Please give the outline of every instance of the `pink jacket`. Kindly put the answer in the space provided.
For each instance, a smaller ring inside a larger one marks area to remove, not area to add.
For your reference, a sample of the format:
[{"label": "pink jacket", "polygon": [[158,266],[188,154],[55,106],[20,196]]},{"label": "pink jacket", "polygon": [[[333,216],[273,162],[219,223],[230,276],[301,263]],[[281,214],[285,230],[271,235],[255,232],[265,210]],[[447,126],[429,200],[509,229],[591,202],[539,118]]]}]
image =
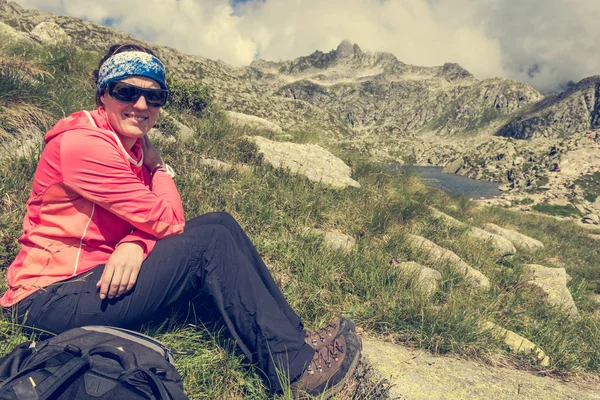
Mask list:
[{"label": "pink jacket", "polygon": [[144,258],[151,252],[157,240],[182,232],[185,224],[183,207],[173,179],[165,172],[158,172],[151,178],[148,170],[144,167],[141,140],[137,141],[131,150],[127,149],[109,124],[104,111],[101,107],[93,112],[81,111],[59,121],[45,136],[46,145],[35,173],[23,223],[23,234],[19,239],[21,250],[7,271],[8,289],[0,300],[0,306],[9,307],[36,291],[53,283],[65,280],[84,273],[94,267],[105,263],[118,245],[125,242],[138,242],[144,246]]}]

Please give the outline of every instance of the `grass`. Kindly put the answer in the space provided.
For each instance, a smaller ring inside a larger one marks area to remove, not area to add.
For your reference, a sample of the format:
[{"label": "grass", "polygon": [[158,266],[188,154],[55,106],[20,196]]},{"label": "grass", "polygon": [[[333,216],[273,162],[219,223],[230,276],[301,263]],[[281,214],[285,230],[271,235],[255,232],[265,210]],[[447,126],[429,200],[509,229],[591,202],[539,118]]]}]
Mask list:
[{"label": "grass", "polygon": [[[199,87],[185,91],[187,98],[168,110],[172,117],[192,128],[196,135],[186,142],[158,140],[156,144],[167,162],[174,166],[178,174],[176,180],[188,219],[212,211],[226,211],[232,214],[246,230],[294,309],[298,312],[309,329],[318,328],[340,313],[354,319],[365,333],[436,352],[493,362],[497,354],[520,368],[540,368],[532,358],[508,354],[501,343],[480,328],[482,321],[493,321],[532,340],[551,357],[552,363],[545,373],[568,375],[581,372],[598,373],[600,358],[600,335],[592,293],[600,292],[599,249],[585,239],[586,232],[569,223],[536,215],[528,215],[497,208],[476,209],[468,199],[425,187],[410,173],[395,174],[344,148],[331,149],[353,168],[353,176],[362,187],[336,191],[264,164],[255,147],[243,139],[244,132],[229,125],[207,96],[195,103],[189,96],[206,93]],[[215,324],[203,325],[190,305],[184,305],[167,320],[143,328],[177,350],[194,350],[194,355],[176,357],[189,398],[267,399],[271,397],[258,372],[242,358],[224,330]],[[16,254],[24,210],[40,148],[30,154],[9,156],[0,166],[0,269],[4,271]],[[488,222],[515,229],[547,244],[544,252],[520,253],[511,258],[498,258],[487,244],[474,243],[464,232],[429,216],[428,207],[433,206],[475,227]],[[580,320],[568,320],[560,311],[552,310],[521,282],[522,266],[529,263],[565,268],[572,277],[569,287],[582,316]],[[490,279],[492,288],[487,292],[476,290],[447,263],[433,261],[407,244],[407,233],[419,234],[454,252]],[[38,108],[54,119],[77,106],[89,105],[89,91],[65,91],[61,97],[50,93],[27,99],[27,105]],[[413,277],[400,272],[393,260],[418,262],[442,272],[442,286],[430,297],[422,296]],[[306,227],[341,231],[357,239],[356,249],[350,254],[328,250],[318,237],[304,235]],[[53,76],[43,79],[46,86],[85,87],[84,74],[69,75],[69,56],[45,69]],[[0,317],[0,354],[4,354],[17,344],[29,339],[9,315]],[[365,379],[337,397],[341,399],[369,398],[382,387],[377,380]],[[213,170],[200,162],[203,157],[214,158],[245,167],[225,171]],[[297,134],[299,141],[313,142],[318,137],[313,133]],[[91,62],[77,65],[88,73],[94,68]],[[164,129],[175,136],[174,123],[164,123]],[[28,82],[22,81],[14,90],[29,90]],[[49,96],[56,104],[48,105],[42,96]],[[201,106],[202,118],[192,108]],[[7,131],[16,127],[0,124]],[[2,277],[0,290],[7,285]],[[283,400],[290,395],[274,396]]]},{"label": "grass", "polygon": [[557,205],[544,202],[536,204],[531,208],[538,212],[554,216],[560,216],[564,217],[575,216],[582,216],[581,212],[572,205]]},{"label": "grass", "polygon": [[584,198],[588,201],[594,203],[600,195],[600,172],[594,172],[596,173],[586,175],[576,180],[574,183],[582,188],[584,192]]}]

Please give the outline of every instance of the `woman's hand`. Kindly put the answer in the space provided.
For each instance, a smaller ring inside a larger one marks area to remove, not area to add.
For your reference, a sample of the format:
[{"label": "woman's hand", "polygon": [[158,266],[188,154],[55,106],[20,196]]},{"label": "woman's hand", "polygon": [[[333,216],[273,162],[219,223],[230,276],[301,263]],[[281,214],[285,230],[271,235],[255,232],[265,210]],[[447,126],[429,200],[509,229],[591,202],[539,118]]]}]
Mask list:
[{"label": "woman's hand", "polygon": [[157,166],[164,163],[160,154],[156,148],[151,144],[150,140],[146,134],[141,139],[142,147],[144,155],[143,163],[148,169],[153,170]]},{"label": "woman's hand", "polygon": [[107,261],[101,278],[96,286],[100,288],[100,298],[103,299],[107,297],[110,299],[118,297],[132,289],[137,279],[143,260],[143,249],[141,245],[135,242],[127,242],[119,245],[112,254]]}]

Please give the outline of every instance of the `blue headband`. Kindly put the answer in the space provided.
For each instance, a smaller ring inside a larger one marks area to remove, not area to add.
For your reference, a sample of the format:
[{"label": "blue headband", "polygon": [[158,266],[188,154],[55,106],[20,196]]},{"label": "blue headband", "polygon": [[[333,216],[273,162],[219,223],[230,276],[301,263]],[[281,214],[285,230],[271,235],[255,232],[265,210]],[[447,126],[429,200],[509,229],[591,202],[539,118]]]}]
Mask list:
[{"label": "blue headband", "polygon": [[102,92],[107,86],[109,82],[119,80],[133,76],[141,76],[150,78],[156,81],[160,85],[162,89],[167,89],[165,81],[165,70],[164,66],[160,60],[152,55],[144,52],[133,51],[127,52],[117,53],[106,60],[102,65],[99,71],[97,93],[102,95]]}]

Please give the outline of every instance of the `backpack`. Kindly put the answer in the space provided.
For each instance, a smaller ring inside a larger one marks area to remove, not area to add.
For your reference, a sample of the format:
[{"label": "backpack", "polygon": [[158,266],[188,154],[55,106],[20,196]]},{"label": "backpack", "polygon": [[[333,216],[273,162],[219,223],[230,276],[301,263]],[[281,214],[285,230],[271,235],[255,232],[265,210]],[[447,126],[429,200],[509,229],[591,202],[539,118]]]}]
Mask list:
[{"label": "backpack", "polygon": [[102,326],[88,326],[69,330],[45,341],[24,343],[18,346],[10,353],[0,360],[0,400],[11,399],[25,400],[66,399],[108,399],[112,400],[127,399],[188,400],[184,393],[181,378],[174,366],[171,351],[160,342],[148,336],[124,329]]}]

